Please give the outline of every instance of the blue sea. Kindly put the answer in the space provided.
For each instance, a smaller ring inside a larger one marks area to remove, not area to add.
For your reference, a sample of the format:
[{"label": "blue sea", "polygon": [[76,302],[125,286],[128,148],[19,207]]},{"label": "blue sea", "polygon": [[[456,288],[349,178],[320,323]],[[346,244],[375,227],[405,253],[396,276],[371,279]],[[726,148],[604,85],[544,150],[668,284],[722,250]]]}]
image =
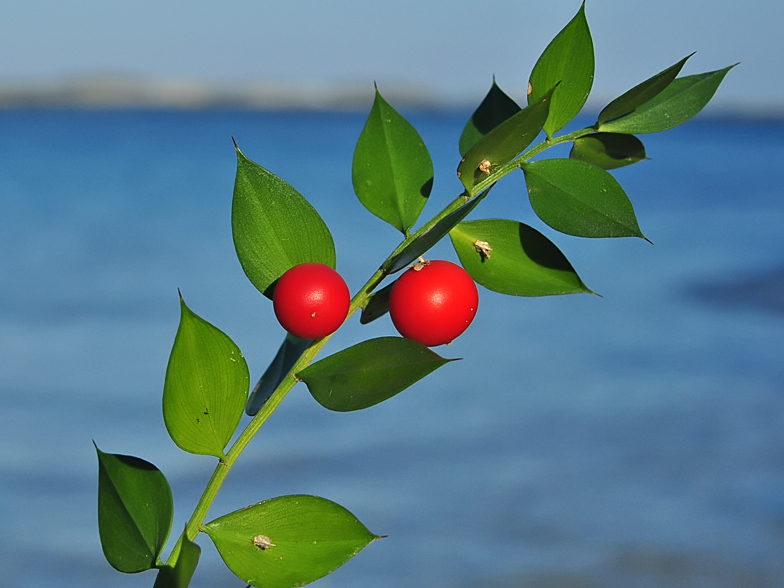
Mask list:
[{"label": "blue sea", "polygon": [[[207,520],[275,495],[303,493],[328,497],[349,509],[374,533],[386,535],[318,584],[323,587],[434,588],[763,588],[784,586],[784,122],[703,116],[665,133],[643,137],[650,159],[614,172],[635,205],[642,230],[654,245],[639,239],[586,240],[558,234],[534,218],[520,172],[503,179],[471,218],[512,218],[535,226],[559,245],[587,285],[598,294],[527,299],[481,291],[478,316],[466,334],[438,353],[457,359],[384,404],[356,413],[331,413],[316,403],[302,384],[294,389],[232,470]],[[365,112],[0,110],[0,587],[151,587],[154,573],[125,576],[111,569],[102,555],[96,524],[97,462],[92,440],[105,452],[136,455],[156,464],[169,479],[175,496],[174,534],[182,528],[214,466],[214,459],[182,453],[168,438],[161,414],[162,381],[179,318],[178,288],[191,309],[232,337],[247,358],[255,382],[285,337],[266,300],[248,283],[233,252],[230,207],[236,161],[232,136],[246,155],[288,181],[310,200],[331,228],[337,245],[339,270],[355,291],[399,241],[399,233],[367,212],[352,193],[350,164]],[[429,218],[459,193],[457,139],[470,112],[404,111],[430,149],[436,170],[434,191],[422,216]],[[191,586],[243,588],[202,534],[202,559]],[[362,327],[356,317],[328,343],[327,354],[367,338],[395,333],[387,317]],[[428,257],[457,259],[448,241],[437,246]]]}]

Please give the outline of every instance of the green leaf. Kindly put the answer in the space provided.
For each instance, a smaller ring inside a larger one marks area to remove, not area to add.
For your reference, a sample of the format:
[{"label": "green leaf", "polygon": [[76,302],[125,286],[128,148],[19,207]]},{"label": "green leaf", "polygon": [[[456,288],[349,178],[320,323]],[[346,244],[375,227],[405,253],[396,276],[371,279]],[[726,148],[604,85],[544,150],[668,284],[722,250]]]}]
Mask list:
[{"label": "green leaf", "polygon": [[694,54],[692,53],[677,63],[636,86],[611,102],[600,112],[597,122],[597,127],[605,123],[630,113],[662,92],[677,76],[686,62]]},{"label": "green leaf", "polygon": [[344,412],[364,409],[388,399],[402,391],[438,368],[452,360],[444,359],[418,342],[398,337],[383,337],[362,342],[310,365],[296,376],[306,383],[312,396],[323,406],[331,410]]},{"label": "green leaf", "polygon": [[103,552],[110,565],[120,572],[135,573],[154,568],[165,545],[171,528],[173,513],[173,502],[170,487],[164,475],[152,463],[130,456],[104,453],[95,446],[99,464],[98,507],[98,525]]},{"label": "green leaf", "polygon": [[376,89],[375,99],[365,126],[358,140],[353,157],[352,179],[355,192],[362,204],[372,213],[407,235],[410,228],[414,225],[429,197],[433,183],[433,165],[427,149],[421,137],[411,124],[389,105]]},{"label": "green leaf", "polygon": [[693,117],[705,107],[714,95],[720,84],[733,65],[720,70],[675,79],[663,91],[628,114],[599,125],[597,131],[633,134],[653,133],[667,130],[679,125]]},{"label": "green leaf", "polygon": [[595,133],[575,139],[569,158],[582,160],[593,164],[606,170],[618,168],[632,164],[647,158],[643,143],[636,137],[631,135],[612,133]]},{"label": "green leaf", "polygon": [[360,318],[360,324],[367,324],[389,312],[389,299],[394,282],[379,290],[370,295],[365,301],[362,307],[362,312]]},{"label": "green leaf", "polygon": [[174,567],[167,565],[161,568],[154,584],[153,588],[187,588],[198,564],[201,551],[200,547],[195,543],[189,540],[184,532],[174,549],[177,550],[177,558]]},{"label": "green leaf", "polygon": [[248,400],[245,411],[250,416],[256,415],[304,352],[313,342],[288,333],[275,357],[262,376],[252,391]]},{"label": "green leaf", "polygon": [[528,97],[529,105],[537,102],[557,84],[559,84],[552,98],[552,103],[544,129],[548,137],[565,126],[580,112],[590,93],[594,76],[594,50],[591,35],[585,14],[585,1],[577,14],[558,34],[547,47],[534,66],[530,79],[530,93]]},{"label": "green leaf", "polygon": [[377,538],[350,512],[338,504],[316,496],[293,495],[276,498],[252,505],[221,517],[207,524],[203,529],[215,544],[222,558],[231,571],[249,585],[266,588],[292,588],[312,582],[335,570]]},{"label": "green leaf", "polygon": [[293,266],[308,262],[317,262],[335,268],[336,258],[333,239],[325,223],[304,197],[285,181],[248,159],[237,149],[238,162],[232,207],[232,226],[234,243],[237,255],[245,273],[254,286],[266,296],[271,298],[275,283],[280,276]]},{"label": "green leaf", "polygon": [[490,175],[509,162],[531,144],[542,129],[551,106],[551,98],[555,88],[551,88],[549,92],[527,107],[498,125],[474,145],[462,159],[458,167],[457,174],[469,194],[473,194],[475,185],[482,179]]},{"label": "green leaf", "polygon": [[515,221],[498,219],[463,222],[454,227],[450,233],[450,238],[463,266],[475,281],[493,291],[516,296],[544,296],[562,294],[592,292],[584,284],[562,252],[546,237],[531,227]]},{"label": "green leaf", "polygon": [[408,266],[411,262],[426,252],[445,236],[453,227],[467,216],[491,190],[492,185],[480,194],[443,218],[427,231],[419,235],[410,242],[400,251],[392,256],[383,264],[381,269],[390,274],[397,272]]},{"label": "green leaf", "polygon": [[180,322],[166,370],[163,398],[163,414],[166,427],[171,437],[180,448],[191,453],[224,457],[223,451],[233,434],[240,420],[248,396],[249,382],[249,371],[242,353],[233,341],[221,331],[192,312],[180,297],[181,313]]},{"label": "green leaf", "polygon": [[521,110],[520,106],[516,102],[500,89],[494,77],[491,88],[464,128],[459,141],[459,150],[462,158],[474,145],[492,130],[500,124]]},{"label": "green leaf", "polygon": [[551,227],[566,234],[584,237],[614,237],[635,236],[644,238],[639,228],[632,205],[622,188],[608,172],[592,164],[574,159],[546,159],[523,164],[531,205],[538,216]]}]

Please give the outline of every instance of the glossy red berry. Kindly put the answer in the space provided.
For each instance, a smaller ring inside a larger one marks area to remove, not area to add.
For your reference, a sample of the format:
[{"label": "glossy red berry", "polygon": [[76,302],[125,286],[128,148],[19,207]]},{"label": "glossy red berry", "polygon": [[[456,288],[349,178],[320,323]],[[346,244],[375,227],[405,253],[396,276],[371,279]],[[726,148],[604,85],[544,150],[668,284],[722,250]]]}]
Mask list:
[{"label": "glossy red berry", "polygon": [[318,263],[304,263],[291,268],[282,275],[275,288],[273,296],[274,311],[279,322],[291,334],[307,339],[319,339],[336,331],[346,319],[350,303],[350,294],[347,285],[338,272],[326,265]]},{"label": "glossy red berry", "polygon": [[473,279],[462,267],[448,261],[434,260],[429,262],[419,263],[402,274],[393,287],[390,296],[389,305],[391,318],[398,332],[403,336],[417,341],[427,346],[436,346],[450,342],[466,330],[475,316],[478,305],[478,292]]}]

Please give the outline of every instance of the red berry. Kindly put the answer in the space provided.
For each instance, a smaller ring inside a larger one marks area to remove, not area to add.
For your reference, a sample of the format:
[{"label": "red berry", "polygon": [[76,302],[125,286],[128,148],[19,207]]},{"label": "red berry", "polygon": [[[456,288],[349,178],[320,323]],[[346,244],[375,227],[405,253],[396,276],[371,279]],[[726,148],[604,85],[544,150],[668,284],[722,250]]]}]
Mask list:
[{"label": "red berry", "polygon": [[462,267],[448,261],[435,260],[425,264],[419,263],[402,274],[395,283],[392,289],[389,302],[390,314],[393,323],[400,334],[428,346],[435,346],[450,342],[465,331],[472,321],[476,313],[478,305],[478,292],[473,279]]},{"label": "red berry", "polygon": [[319,263],[304,263],[291,268],[282,275],[276,285],[273,296],[273,305],[276,316],[281,325],[292,334],[305,339],[319,339],[336,331],[346,319],[350,303],[349,289],[340,274],[330,267]]}]

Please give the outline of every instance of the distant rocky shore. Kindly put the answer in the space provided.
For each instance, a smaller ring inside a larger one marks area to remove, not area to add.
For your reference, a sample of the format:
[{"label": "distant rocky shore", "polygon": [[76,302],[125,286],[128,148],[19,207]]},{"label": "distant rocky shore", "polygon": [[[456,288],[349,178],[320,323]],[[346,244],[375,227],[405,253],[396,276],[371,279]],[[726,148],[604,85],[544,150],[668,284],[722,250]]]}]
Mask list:
[{"label": "distant rocky shore", "polygon": [[[99,76],[47,81],[5,82],[0,79],[0,108],[48,107],[127,108],[143,107],[182,108],[235,107],[281,109],[348,109],[367,108],[373,99],[373,84],[282,83],[278,82],[214,83],[184,80],[155,79],[107,76]],[[409,87],[389,88],[384,91],[385,97],[397,103],[411,106],[431,107],[440,105],[422,89]]]},{"label": "distant rocky shore", "polygon": [[[46,80],[0,80],[0,109],[29,108],[171,108],[175,109],[240,108],[280,110],[366,110],[373,101],[373,86],[372,82],[352,83],[255,81],[222,83],[184,79],[163,79],[116,75],[95,75]],[[434,94],[430,88],[404,83],[387,84],[382,89],[383,96],[397,107],[472,110],[481,100],[483,93],[474,91],[457,95]],[[719,99],[712,102],[701,116],[784,121],[784,101],[767,99],[740,101]],[[599,96],[595,91],[586,105],[586,112],[597,112],[615,96]],[[511,92],[518,99],[524,92]]]}]

